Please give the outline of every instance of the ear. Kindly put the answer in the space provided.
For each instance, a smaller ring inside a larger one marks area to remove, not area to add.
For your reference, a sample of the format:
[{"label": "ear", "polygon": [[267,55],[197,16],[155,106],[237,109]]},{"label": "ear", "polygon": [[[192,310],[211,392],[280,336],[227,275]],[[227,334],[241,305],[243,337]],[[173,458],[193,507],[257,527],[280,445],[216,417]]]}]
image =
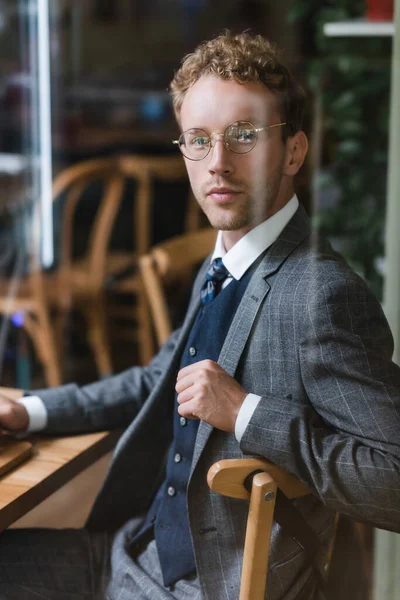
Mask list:
[{"label": "ear", "polygon": [[304,162],[308,149],[308,141],[307,137],[303,131],[297,131],[294,135],[289,137],[286,142],[286,154],[284,172],[285,175],[293,176],[297,174]]}]

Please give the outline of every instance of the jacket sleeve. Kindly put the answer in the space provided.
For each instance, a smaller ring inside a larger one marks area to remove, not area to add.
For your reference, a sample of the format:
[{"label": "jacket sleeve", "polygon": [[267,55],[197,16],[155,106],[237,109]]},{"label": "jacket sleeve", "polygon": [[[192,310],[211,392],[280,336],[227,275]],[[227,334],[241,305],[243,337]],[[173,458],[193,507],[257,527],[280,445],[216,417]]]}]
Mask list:
[{"label": "jacket sleeve", "polygon": [[321,500],[326,506],[358,520],[369,522],[378,527],[400,531],[400,368],[391,361],[393,346],[391,333],[379,303],[362,282],[354,280],[338,282],[311,289],[299,320],[298,362],[307,401],[291,398],[278,398],[271,395],[264,395],[252,417],[241,440],[241,448],[244,452],[262,455],[299,477]]},{"label": "jacket sleeve", "polygon": [[145,367],[136,366],[116,375],[82,387],[75,384],[68,384],[63,386],[30,392],[40,397],[44,403],[48,416],[46,433],[71,433],[86,432],[104,429],[125,428],[137,414],[151,392],[169,366],[173,356],[180,330],[175,330],[151,362]]}]

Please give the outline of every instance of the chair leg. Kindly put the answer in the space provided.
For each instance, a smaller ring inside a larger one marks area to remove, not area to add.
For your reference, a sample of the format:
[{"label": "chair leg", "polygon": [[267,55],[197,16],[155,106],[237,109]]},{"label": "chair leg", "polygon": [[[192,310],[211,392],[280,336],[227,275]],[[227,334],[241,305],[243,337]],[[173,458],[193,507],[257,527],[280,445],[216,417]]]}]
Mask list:
[{"label": "chair leg", "polygon": [[97,297],[82,308],[84,314],[87,322],[89,343],[93,352],[98,371],[101,377],[108,377],[113,371],[108,338],[105,305],[103,297]]},{"label": "chair leg", "polygon": [[152,326],[150,316],[150,309],[147,303],[144,291],[139,291],[136,297],[137,307],[136,311],[137,313],[137,334],[138,344],[139,360],[141,365],[147,365],[153,357],[155,352]]},{"label": "chair leg", "polygon": [[44,369],[47,383],[51,387],[61,385],[62,378],[60,365],[53,334],[47,314],[39,308],[35,318],[29,314],[25,314],[25,321],[24,325],[26,330],[30,336]]},{"label": "chair leg", "polygon": [[272,525],[277,491],[277,484],[269,474],[263,472],[255,475],[253,479],[246,533],[240,593],[239,600],[265,600],[265,593],[268,565],[268,558]]},{"label": "chair leg", "polygon": [[67,318],[70,313],[62,308],[58,308],[52,320],[54,333],[54,337],[55,341],[60,364],[64,364],[65,354],[65,350],[67,323]]}]

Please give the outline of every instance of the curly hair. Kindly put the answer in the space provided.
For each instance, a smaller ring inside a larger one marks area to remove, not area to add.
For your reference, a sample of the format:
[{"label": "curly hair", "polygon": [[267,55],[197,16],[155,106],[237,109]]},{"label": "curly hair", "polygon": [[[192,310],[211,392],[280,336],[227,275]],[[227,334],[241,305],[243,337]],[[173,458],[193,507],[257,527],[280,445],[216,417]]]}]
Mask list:
[{"label": "curly hair", "polygon": [[305,106],[305,94],[288,69],[280,61],[281,52],[278,47],[260,35],[255,35],[245,32],[233,35],[230,31],[226,31],[214,39],[202,43],[194,51],[183,58],[181,66],[176,72],[170,85],[174,110],[178,123],[182,104],[186,93],[203,75],[213,75],[225,80],[233,80],[241,84],[252,82],[260,82],[276,95],[281,118],[289,125],[282,128],[283,139],[302,129],[302,125]]}]

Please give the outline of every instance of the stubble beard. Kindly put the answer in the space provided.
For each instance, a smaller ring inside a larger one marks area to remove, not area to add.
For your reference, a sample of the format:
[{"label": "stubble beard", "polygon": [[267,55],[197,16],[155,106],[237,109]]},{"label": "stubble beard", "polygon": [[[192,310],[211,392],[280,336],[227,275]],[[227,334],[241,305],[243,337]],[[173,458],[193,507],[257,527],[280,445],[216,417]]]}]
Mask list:
[{"label": "stubble beard", "polygon": [[281,180],[281,170],[279,170],[260,193],[264,198],[263,202],[256,200],[254,195],[250,195],[245,192],[237,201],[226,205],[219,205],[215,204],[206,196],[202,194],[201,199],[197,198],[198,203],[210,222],[211,226],[218,230],[225,231],[238,231],[244,229],[251,229],[265,220],[268,216],[274,204],[278,194]]}]

